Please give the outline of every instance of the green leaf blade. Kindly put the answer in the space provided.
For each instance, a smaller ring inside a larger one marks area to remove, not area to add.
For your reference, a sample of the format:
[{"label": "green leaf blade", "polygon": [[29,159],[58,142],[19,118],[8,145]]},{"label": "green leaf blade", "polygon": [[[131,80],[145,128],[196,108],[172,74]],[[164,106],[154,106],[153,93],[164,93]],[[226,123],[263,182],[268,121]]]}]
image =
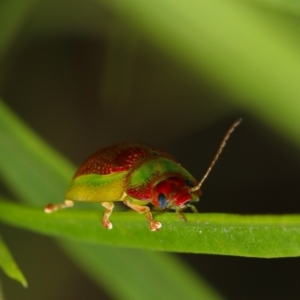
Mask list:
[{"label": "green leaf blade", "polygon": [[252,257],[262,257],[266,258],[300,256],[300,215],[260,216],[256,215],[246,216],[226,214],[186,214],[187,222],[182,222],[175,213],[167,213],[159,214],[155,217],[162,222],[163,226],[159,232],[151,232],[144,217],[134,212],[115,212],[112,217],[114,227],[111,231],[100,226],[101,212],[96,210],[66,210],[53,213],[49,215],[44,213],[42,208],[34,208],[14,204],[4,201],[0,201],[0,220],[16,226],[53,236],[72,239],[86,243],[162,251],[230,255]]},{"label": "green leaf blade", "polygon": [[23,287],[27,287],[28,285],[26,279],[16,263],[13,257],[8,248],[0,236],[0,268],[2,268],[5,274],[21,283]]},{"label": "green leaf blade", "polygon": [[20,120],[6,107],[4,103],[0,101],[0,147],[1,151],[0,162],[0,174],[11,189],[14,194],[27,203],[36,204],[55,201],[60,201],[66,189],[74,168],[65,160],[51,149],[38,137]]}]

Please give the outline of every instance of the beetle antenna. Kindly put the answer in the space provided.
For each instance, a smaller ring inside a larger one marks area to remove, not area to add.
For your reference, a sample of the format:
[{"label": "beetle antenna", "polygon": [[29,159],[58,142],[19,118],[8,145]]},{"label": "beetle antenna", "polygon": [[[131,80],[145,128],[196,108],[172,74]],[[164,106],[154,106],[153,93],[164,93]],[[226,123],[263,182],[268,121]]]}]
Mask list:
[{"label": "beetle antenna", "polygon": [[229,129],[225,135],[218,149],[218,150],[209,166],[206,172],[200,181],[196,186],[191,188],[190,191],[192,192],[196,191],[200,189],[203,183],[206,179],[219,157],[222,151],[225,146],[227,141],[231,134],[237,126],[241,123],[242,119],[243,118],[240,118],[234,122]]}]

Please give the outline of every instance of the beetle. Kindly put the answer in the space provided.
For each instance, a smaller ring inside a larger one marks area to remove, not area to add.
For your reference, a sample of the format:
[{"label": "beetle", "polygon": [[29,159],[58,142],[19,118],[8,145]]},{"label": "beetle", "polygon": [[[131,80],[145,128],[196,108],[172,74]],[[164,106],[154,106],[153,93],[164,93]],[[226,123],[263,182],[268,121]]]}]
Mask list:
[{"label": "beetle", "polygon": [[43,209],[47,214],[57,210],[73,206],[75,201],[86,202],[100,202],[105,209],[101,224],[106,228],[110,230],[113,226],[109,219],[114,207],[114,202],[121,201],[130,208],[146,216],[151,231],[158,231],[162,226],[160,222],[154,220],[149,205],[150,203],[160,210],[175,210],[181,220],[186,220],[182,213],[186,208],[190,208],[193,212],[197,212],[196,208],[192,203],[199,201],[201,193],[200,188],[210,172],[222,151],[230,135],[233,131],[240,123],[242,118],[234,122],[225,135],[216,153],[205,174],[199,182],[169,154],[164,152],[142,144],[127,143],[114,145],[100,150],[89,157],[79,168],[76,172],[66,193],[64,202],[59,204],[49,204]]}]

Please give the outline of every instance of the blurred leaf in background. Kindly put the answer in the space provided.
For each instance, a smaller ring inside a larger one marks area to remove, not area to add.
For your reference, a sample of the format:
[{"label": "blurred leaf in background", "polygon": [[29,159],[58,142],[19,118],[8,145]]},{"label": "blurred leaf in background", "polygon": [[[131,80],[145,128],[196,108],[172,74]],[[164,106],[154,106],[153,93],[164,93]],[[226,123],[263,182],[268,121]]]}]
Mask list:
[{"label": "blurred leaf in background", "polygon": [[[26,280],[24,276],[18,267],[7,247],[4,243],[0,236],[0,266],[6,274],[8,276],[18,281],[25,287],[27,287],[27,283]],[[1,287],[0,289],[0,300],[1,298]]]}]

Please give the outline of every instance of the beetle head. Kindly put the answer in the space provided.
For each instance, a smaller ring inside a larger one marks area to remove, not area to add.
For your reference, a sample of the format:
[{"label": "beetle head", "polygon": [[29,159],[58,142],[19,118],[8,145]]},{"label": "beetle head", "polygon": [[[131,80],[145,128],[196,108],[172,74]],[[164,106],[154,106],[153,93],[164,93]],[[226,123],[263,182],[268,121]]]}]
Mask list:
[{"label": "beetle head", "polygon": [[190,181],[184,179],[180,177],[168,177],[160,181],[154,185],[152,193],[153,193],[152,200],[152,204],[157,207],[161,209],[174,209],[179,211],[185,208],[189,202],[195,202],[199,200],[200,190],[194,191],[192,193],[191,188],[195,185]]}]

